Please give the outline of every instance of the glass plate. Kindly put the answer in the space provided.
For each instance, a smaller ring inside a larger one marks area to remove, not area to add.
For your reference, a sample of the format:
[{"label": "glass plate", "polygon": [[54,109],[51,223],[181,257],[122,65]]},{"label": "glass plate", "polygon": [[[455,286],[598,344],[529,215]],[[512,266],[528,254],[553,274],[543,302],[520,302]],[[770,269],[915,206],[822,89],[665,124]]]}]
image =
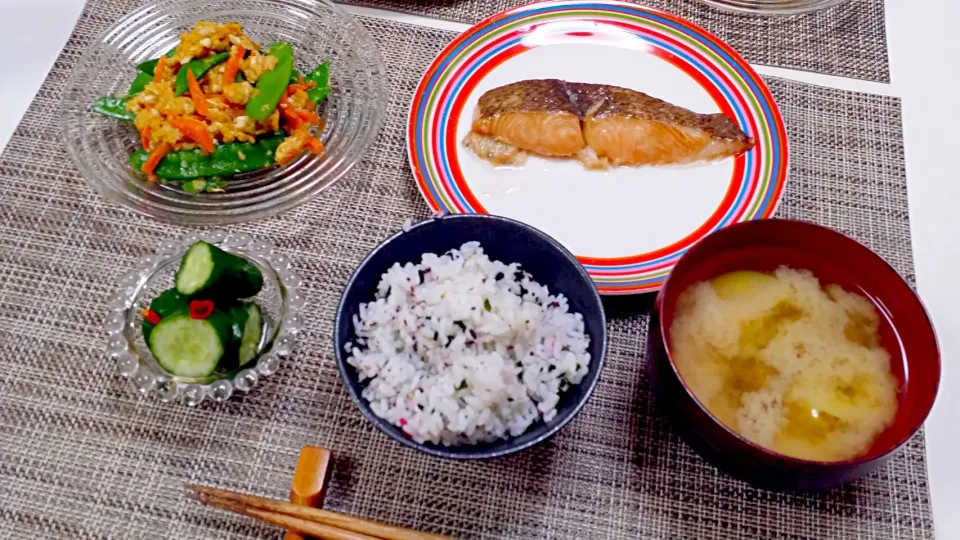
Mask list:
[{"label": "glass plate", "polygon": [[[314,197],[346,174],[373,144],[382,122],[388,98],[383,61],[371,36],[354,18],[327,0],[226,0],[217,2],[168,0],[153,2],[123,17],[100,36],[78,61],[67,84],[62,104],[61,128],[70,154],[85,179],[108,199],[144,214],[173,223],[204,225],[238,222],[272,216]],[[125,96],[140,62],[157,57],[176,46],[180,36],[198,21],[239,22],[252,39],[263,45],[279,39],[292,43],[296,68],[304,73],[324,61],[329,61],[333,90],[319,110],[328,121],[321,137],[326,146],[326,155],[304,154],[291,164],[234,177],[222,193],[188,194],[175,185],[153,183],[132,171],[128,157],[140,148],[138,135],[132,125],[94,113],[91,106],[99,96]]]},{"label": "glass plate", "polygon": [[842,3],[847,0],[700,0],[704,3],[722,9],[744,13],[766,15],[785,15],[805,13],[825,9]]},{"label": "glass plate", "polygon": [[[154,395],[163,401],[178,401],[194,406],[209,398],[215,401],[226,401],[236,390],[247,392],[261,379],[276,372],[282,360],[290,355],[302,326],[300,311],[307,301],[299,288],[303,278],[293,269],[290,259],[277,251],[268,243],[254,239],[243,233],[234,233],[215,229],[198,234],[190,234],[181,238],[164,242],[154,253],[140,258],[134,268],[121,278],[118,289],[108,302],[109,312],[103,324],[107,335],[107,355],[115,360],[118,373],[130,380],[134,387],[144,394]],[[246,259],[259,268],[264,277],[264,287],[254,298],[261,308],[264,321],[264,331],[257,358],[228,372],[198,379],[173,376],[160,367],[145,343],[141,328],[140,310],[148,307],[152,299],[173,285],[176,271],[184,254],[191,245],[201,239]]]}]

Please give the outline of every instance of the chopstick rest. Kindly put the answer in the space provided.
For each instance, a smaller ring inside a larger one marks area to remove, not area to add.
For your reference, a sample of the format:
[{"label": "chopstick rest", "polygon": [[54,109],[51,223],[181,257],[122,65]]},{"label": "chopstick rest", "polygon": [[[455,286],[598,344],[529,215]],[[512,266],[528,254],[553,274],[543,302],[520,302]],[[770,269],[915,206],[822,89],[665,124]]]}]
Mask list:
[{"label": "chopstick rest", "polygon": [[[290,502],[297,505],[315,508],[322,508],[330,478],[330,469],[332,457],[331,452],[325,448],[313,446],[304,446],[301,450],[292,482],[290,496]],[[284,540],[307,540],[304,536],[294,530],[289,530],[284,537]]]}]

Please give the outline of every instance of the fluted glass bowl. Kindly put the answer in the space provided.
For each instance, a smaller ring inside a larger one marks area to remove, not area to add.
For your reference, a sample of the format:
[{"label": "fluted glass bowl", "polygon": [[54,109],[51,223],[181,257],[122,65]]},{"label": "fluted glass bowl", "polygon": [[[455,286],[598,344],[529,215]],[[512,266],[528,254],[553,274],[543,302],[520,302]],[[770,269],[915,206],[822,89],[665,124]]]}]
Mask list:
[{"label": "fluted glass bowl", "polygon": [[[154,395],[164,401],[179,401],[194,406],[209,398],[215,401],[226,401],[236,390],[248,392],[260,379],[276,372],[282,360],[290,355],[302,325],[300,311],[306,301],[299,288],[302,280],[285,255],[276,252],[270,244],[256,240],[245,234],[213,230],[162,243],[155,253],[141,258],[135,267],[121,278],[118,290],[108,301],[108,313],[103,326],[107,333],[107,355],[115,361],[119,374],[129,379],[140,392]],[[264,331],[258,356],[249,362],[230,371],[206,378],[184,378],[171,375],[160,367],[150,352],[142,335],[140,310],[148,307],[153,298],[173,286],[175,273],[185,252],[192,244],[201,239],[248,260],[259,268],[264,278],[263,290],[253,299],[260,305],[264,321]]]},{"label": "fluted glass bowl", "polygon": [[[277,214],[311,198],[344,176],[372,145],[381,126],[388,98],[383,61],[370,35],[353,17],[327,0],[222,0],[217,2],[170,0],[153,2],[123,17],[101,35],[77,62],[63,95],[61,128],[69,153],[87,182],[100,191],[106,199],[152,217],[181,224],[222,224],[257,219]],[[240,23],[252,39],[264,46],[277,39],[292,43],[296,69],[303,73],[329,60],[332,92],[319,108],[327,123],[321,137],[326,146],[326,155],[305,154],[286,166],[235,176],[222,193],[189,194],[175,186],[149,182],[130,168],[129,156],[140,148],[138,134],[131,124],[93,113],[92,104],[101,96],[124,96],[136,74],[136,64],[157,57],[176,46],[180,35],[201,20]]]}]

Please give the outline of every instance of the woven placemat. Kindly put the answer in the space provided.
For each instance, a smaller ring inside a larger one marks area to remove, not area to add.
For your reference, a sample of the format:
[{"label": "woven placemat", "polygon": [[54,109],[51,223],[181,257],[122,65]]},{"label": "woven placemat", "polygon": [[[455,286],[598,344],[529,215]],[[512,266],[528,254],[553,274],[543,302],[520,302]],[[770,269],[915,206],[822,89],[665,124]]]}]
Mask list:
[{"label": "woven placemat", "polygon": [[[696,0],[642,0],[635,3],[653,8],[665,10],[699,25],[728,43],[750,63],[803,70],[832,75],[882,82],[890,81],[883,0],[850,0],[846,3],[823,11],[808,14],[771,17],[747,15],[719,10]],[[476,23],[499,12],[532,3],[532,0],[343,0],[342,3],[386,9],[470,24]]]},{"label": "woven placemat", "polygon": [[[64,151],[57,127],[57,108],[69,69],[83,48],[127,6],[94,1],[87,5],[76,30],[0,160],[0,538],[155,538],[159,539],[278,538],[280,530],[201,506],[182,497],[182,482],[197,482],[285,498],[300,447],[311,443],[331,448],[336,458],[329,508],[464,538],[770,538],[929,538],[933,534],[922,436],[915,438],[881,471],[848,487],[817,495],[787,495],[756,489],[716,471],[681,442],[653,403],[643,369],[648,297],[609,301],[610,341],[606,366],[594,395],[579,416],[550,442],[516,456],[491,462],[461,463],[427,457],[390,441],[361,416],[339,380],[330,344],[334,311],[344,283],[366,253],[407,219],[428,215],[408,170],[404,141],[406,107],[422,70],[453,34],[371,19],[364,20],[384,51],[392,94],[387,122],[371,155],[346,178],[317,199],[279,217],[235,228],[274,242],[300,269],[309,303],[302,340],[291,361],[250,393],[221,404],[206,403],[195,409],[138,395],[104,356],[103,308],[120,277],[137,259],[187,229],[159,224],[104,202],[84,184]],[[912,272],[898,100],[831,90],[770,78],[793,142],[793,168],[781,214],[811,219],[839,228],[876,248],[905,275]]]}]

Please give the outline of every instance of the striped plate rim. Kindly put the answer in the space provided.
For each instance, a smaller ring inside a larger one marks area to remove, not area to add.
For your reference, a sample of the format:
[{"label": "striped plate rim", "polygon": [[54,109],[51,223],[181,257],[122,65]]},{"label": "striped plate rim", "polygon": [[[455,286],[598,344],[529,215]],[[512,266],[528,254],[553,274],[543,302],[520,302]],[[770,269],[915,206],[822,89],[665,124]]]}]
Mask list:
[{"label": "striped plate rim", "polygon": [[653,52],[686,72],[710,93],[722,111],[735,120],[742,129],[757,140],[756,148],[735,159],[734,178],[722,203],[700,228],[678,242],[648,253],[616,258],[578,256],[602,294],[634,294],[659,290],[678,258],[701,238],[718,229],[737,222],[771,217],[781,198],[788,168],[788,144],[782,117],[767,86],[755,71],[730,47],[698,26],[665,12],[618,1],[590,2],[567,0],[532,4],[494,15],[461,34],[440,53],[422,77],[411,104],[407,135],[408,157],[420,192],[432,210],[454,213],[487,213],[469,190],[457,163],[455,125],[472,90],[485,74],[504,61],[529,49],[522,39],[534,27],[542,29],[549,23],[575,20],[616,27],[618,31],[627,31],[648,42]]}]

